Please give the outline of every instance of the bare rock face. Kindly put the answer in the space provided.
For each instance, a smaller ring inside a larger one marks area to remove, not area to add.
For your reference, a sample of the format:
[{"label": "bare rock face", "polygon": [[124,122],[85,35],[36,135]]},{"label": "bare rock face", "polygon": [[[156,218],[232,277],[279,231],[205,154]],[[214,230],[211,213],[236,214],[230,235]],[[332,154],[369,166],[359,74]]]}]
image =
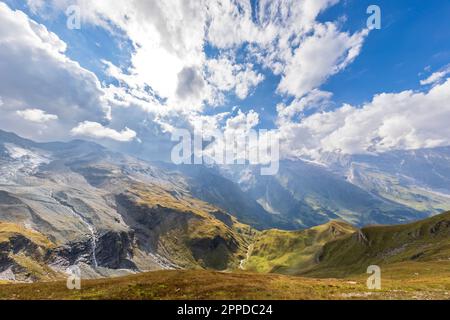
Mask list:
[{"label": "bare rock face", "polygon": [[139,270],[132,260],[133,256],[133,234],[122,232],[120,233],[109,231],[98,237],[94,252],[91,239],[81,242],[68,243],[53,250],[47,260],[52,265],[58,265],[61,267],[67,267],[81,263],[109,269],[127,269],[136,271]]}]

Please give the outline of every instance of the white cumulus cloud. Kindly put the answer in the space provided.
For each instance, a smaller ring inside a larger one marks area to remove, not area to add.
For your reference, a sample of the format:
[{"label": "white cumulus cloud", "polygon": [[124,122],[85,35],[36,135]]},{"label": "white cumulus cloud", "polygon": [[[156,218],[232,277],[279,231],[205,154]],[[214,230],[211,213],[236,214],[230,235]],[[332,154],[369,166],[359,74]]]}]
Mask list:
[{"label": "white cumulus cloud", "polygon": [[359,107],[345,105],[333,111],[317,113],[303,119],[299,122],[287,121],[280,123],[279,131],[284,147],[285,154],[293,156],[308,155],[314,156],[324,151],[329,152],[340,152],[348,154],[383,152],[391,150],[427,148],[450,145],[450,128],[448,124],[450,117],[450,78],[426,92],[405,91],[398,93],[383,93],[375,96],[371,102]]},{"label": "white cumulus cloud", "polygon": [[248,63],[244,65],[236,63],[228,57],[223,56],[217,59],[210,59],[207,63],[207,70],[209,74],[208,80],[214,87],[223,92],[234,90],[237,97],[244,100],[248,95],[251,89],[255,87],[264,80],[264,76],[261,74],[255,71],[252,64]]},{"label": "white cumulus cloud", "polygon": [[[33,21],[22,12],[10,10],[7,5],[0,3],[0,43],[2,47],[0,54],[0,80],[0,93],[4,101],[5,116],[0,121],[0,125],[7,127],[16,121],[27,121],[24,112],[38,105],[42,113],[34,118],[43,120],[20,125],[22,131],[32,135],[38,125],[49,127],[45,132],[52,132],[52,138],[64,137],[69,134],[123,142],[135,140],[138,135],[143,140],[140,147],[151,144],[153,140],[178,127],[194,128],[198,123],[210,122],[209,127],[229,132],[252,128],[258,125],[260,115],[256,111],[232,113],[227,102],[228,95],[232,94],[243,101],[265,81],[269,72],[281,77],[275,94],[291,97],[289,105],[280,104],[278,108],[280,131],[289,141],[300,142],[303,136],[308,137],[309,148],[336,147],[324,140],[336,129],[332,121],[339,121],[339,113],[343,117],[357,109],[349,106],[332,113],[321,113],[297,123],[292,118],[312,108],[323,110],[332,95],[319,89],[333,75],[347,67],[359,54],[368,31],[362,30],[353,34],[341,31],[339,23],[317,21],[318,15],[339,0],[261,0],[253,3],[249,0],[178,0],[156,1],[138,0],[124,1],[64,0],[37,1],[27,0],[30,10],[45,19],[52,16],[49,12],[63,14],[70,5],[79,4],[82,15],[82,26],[91,25],[106,29],[115,40],[131,42],[130,63],[127,67],[119,67],[108,61],[102,60],[106,76],[118,80],[105,85],[98,80],[97,76],[66,56],[67,44],[44,26]],[[208,56],[207,47],[217,49],[217,53]],[[325,125],[315,129],[314,119]],[[219,111],[212,109],[204,110],[207,106],[224,108]],[[391,130],[386,126],[383,132]]]},{"label": "white cumulus cloud", "polygon": [[435,72],[425,79],[420,81],[420,84],[423,85],[432,85],[437,83],[441,81],[442,80],[444,80],[447,75],[450,74],[450,65],[446,67],[443,70]]},{"label": "white cumulus cloud", "polygon": [[72,135],[89,137],[91,138],[106,139],[110,139],[121,142],[126,142],[134,140],[136,137],[136,132],[128,128],[126,128],[119,132],[113,129],[105,127],[102,124],[95,122],[86,121],[81,123],[76,127],[71,130]]},{"label": "white cumulus cloud", "polygon": [[295,51],[292,57],[288,62],[284,70],[282,79],[279,85],[278,90],[283,93],[288,93],[297,97],[301,97],[324,83],[330,76],[335,74],[343,69],[354,60],[360,51],[365,37],[368,33],[367,29],[352,35],[338,31],[336,25],[330,23],[324,24],[316,25],[313,35],[305,39]]},{"label": "white cumulus cloud", "polygon": [[58,116],[57,115],[49,114],[42,110],[38,109],[26,109],[24,110],[19,110],[18,109],[17,114],[24,119],[33,122],[40,123],[44,123],[53,120],[57,120]]},{"label": "white cumulus cloud", "polygon": [[[72,127],[81,121],[103,121],[108,117],[109,107],[104,98],[104,92],[95,74],[83,68],[76,62],[68,58],[65,54],[67,46],[57,35],[51,32],[43,25],[31,20],[24,12],[11,10],[5,3],[0,2],[0,93],[4,103],[0,120],[0,125],[3,129],[13,131],[31,138],[37,138],[36,133],[40,133],[38,138],[46,139],[63,139],[67,138]],[[30,125],[29,120],[46,120],[50,117],[57,116],[59,121],[35,121]],[[33,110],[37,104],[43,113]],[[29,110],[18,113],[17,110]]]}]

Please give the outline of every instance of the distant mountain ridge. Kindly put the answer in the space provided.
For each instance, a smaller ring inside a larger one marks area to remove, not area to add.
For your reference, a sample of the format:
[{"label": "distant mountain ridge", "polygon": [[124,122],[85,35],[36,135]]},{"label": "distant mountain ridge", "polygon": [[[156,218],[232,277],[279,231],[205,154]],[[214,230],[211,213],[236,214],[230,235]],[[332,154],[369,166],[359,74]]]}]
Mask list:
[{"label": "distant mountain ridge", "polygon": [[450,147],[438,147],[440,148],[403,151],[393,151],[377,155],[362,155],[348,156],[324,155],[323,161],[335,172],[343,176],[352,183],[378,196],[388,199],[429,214],[436,214],[450,209]]},{"label": "distant mountain ridge", "polygon": [[[355,155],[323,154],[320,165],[315,163],[301,160],[285,160],[280,162],[280,172],[275,176],[260,176],[257,166],[208,167],[202,166],[177,166],[166,163],[151,163],[139,161],[153,167],[153,174],[160,172],[172,172],[181,177],[192,196],[212,204],[237,217],[240,221],[260,229],[272,228],[295,229],[315,226],[334,219],[342,219],[356,225],[403,223],[420,219],[430,215],[450,210],[450,192],[446,186],[450,179],[450,147],[409,151],[396,151],[378,155]],[[130,161],[134,158],[110,151],[94,143],[77,140],[66,143],[51,143],[37,144],[9,133],[3,132],[0,139],[16,142],[19,146],[23,144],[51,150],[58,150],[59,157],[75,160],[78,156],[85,157],[123,158]],[[5,152],[1,143],[0,152]],[[94,152],[88,153],[90,147]],[[168,178],[167,174],[161,180]]]},{"label": "distant mountain ridge", "polygon": [[255,200],[266,210],[279,218],[289,222],[291,229],[296,229],[315,226],[331,220],[340,219],[358,226],[370,224],[388,224],[403,223],[424,218],[431,214],[432,210],[421,210],[375,193],[371,190],[350,181],[344,175],[334,172],[330,168],[302,161],[294,161],[287,160],[281,161],[279,173],[275,176],[259,176],[257,167],[248,167],[243,170],[231,171],[230,178],[237,182],[246,193]]},{"label": "distant mountain ridge", "polygon": [[[221,209],[194,197],[189,191],[186,177],[174,172],[167,171],[140,160],[111,151],[96,144],[79,140],[66,143],[36,143],[9,133],[0,132],[0,221],[15,226],[15,230],[30,230],[49,240],[51,250],[32,245],[33,241],[17,231],[13,237],[5,237],[0,248],[0,255],[5,257],[0,264],[0,277],[27,280],[45,278],[52,275],[36,266],[49,266],[55,275],[60,274],[70,265],[82,265],[84,274],[94,277],[170,268],[210,268],[221,270],[236,267],[244,253],[247,239],[252,230]],[[20,247],[15,244],[16,237],[23,237],[30,245]],[[18,248],[12,257],[11,248]],[[33,266],[23,261],[34,261]]]},{"label": "distant mountain ridge", "polygon": [[[69,265],[80,264],[88,277],[119,275],[143,271],[175,268],[229,270],[251,266],[253,262],[246,260],[261,234],[272,235],[268,238],[283,242],[296,241],[288,231],[277,231],[272,229],[296,230],[314,227],[299,233],[315,234],[315,230],[322,230],[314,240],[315,246],[303,246],[301,252],[285,256],[306,266],[315,261],[307,257],[329,240],[355,230],[350,224],[359,227],[370,224],[397,224],[420,220],[446,209],[450,202],[445,185],[448,175],[447,148],[418,151],[403,159],[398,155],[331,157],[321,165],[305,161],[281,161],[278,176],[260,176],[258,167],[246,166],[222,167],[180,166],[164,163],[151,163],[113,151],[92,142],[77,140],[69,142],[37,143],[0,130],[0,223],[4,224],[4,236],[0,235],[0,280],[12,278],[27,281],[58,277]],[[433,178],[427,179],[425,173],[416,173],[417,168],[434,172]],[[396,167],[403,162],[404,168],[398,176]],[[37,238],[46,240],[47,246],[36,242]]]}]

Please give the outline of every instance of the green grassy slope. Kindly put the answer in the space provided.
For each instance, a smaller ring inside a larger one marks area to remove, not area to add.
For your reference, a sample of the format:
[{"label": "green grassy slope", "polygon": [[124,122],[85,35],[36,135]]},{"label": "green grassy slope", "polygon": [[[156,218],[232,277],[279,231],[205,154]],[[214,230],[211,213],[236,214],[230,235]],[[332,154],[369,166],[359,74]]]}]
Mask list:
[{"label": "green grassy slope", "polygon": [[254,243],[249,247],[249,258],[241,265],[245,270],[265,273],[270,272],[286,274],[295,274],[302,270],[307,270],[315,265],[323,247],[328,242],[345,237],[356,232],[356,228],[344,222],[333,221],[324,225],[305,230],[292,232],[277,230],[269,230],[262,232],[256,236]]},{"label": "green grassy slope", "polygon": [[364,272],[368,266],[374,264],[382,267],[400,263],[404,266],[417,262],[428,263],[444,261],[450,261],[450,211],[430,218],[413,223],[394,226],[377,226],[367,227],[352,235],[345,238],[331,242],[325,245],[318,263],[313,270],[308,273],[309,276],[321,276],[325,277],[334,276],[340,277]]},{"label": "green grassy slope", "polygon": [[[247,271],[266,273],[277,273],[289,275],[301,275],[311,277],[337,277],[341,278],[365,273],[369,265],[378,265],[385,269],[389,268],[393,265],[403,266],[407,275],[412,275],[406,270],[434,269],[434,263],[445,262],[450,262],[450,211],[424,220],[409,224],[390,226],[369,226],[359,230],[343,222],[333,222],[309,229],[293,232],[274,230],[267,230],[257,235],[249,249],[248,256],[240,266]],[[397,273],[403,268],[395,267]]]},{"label": "green grassy slope", "polygon": [[[303,231],[293,232],[270,230],[254,236],[254,248],[243,265],[251,270],[295,274],[291,276],[269,273],[262,274],[243,272],[228,273],[200,270],[159,271],[134,275],[125,277],[82,281],[82,290],[68,290],[64,281],[48,282],[40,282],[32,284],[0,284],[0,299],[221,299],[286,299],[290,300],[315,299],[450,299],[450,212],[411,224],[394,226],[374,226],[356,230],[345,223],[335,222]],[[366,284],[367,277],[366,268],[373,264],[380,265],[382,270],[382,290],[376,291],[367,289]],[[39,235],[29,235],[42,245],[47,241]],[[149,205],[151,199],[145,199],[145,205]]]}]

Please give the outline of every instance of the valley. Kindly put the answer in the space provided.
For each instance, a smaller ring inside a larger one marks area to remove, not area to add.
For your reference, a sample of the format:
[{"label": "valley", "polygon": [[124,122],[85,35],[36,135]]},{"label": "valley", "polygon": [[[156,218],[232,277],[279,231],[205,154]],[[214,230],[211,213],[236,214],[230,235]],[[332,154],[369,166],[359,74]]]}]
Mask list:
[{"label": "valley", "polygon": [[[262,0],[138,0],[126,1],[60,0],[0,0],[0,300],[191,300],[137,303],[130,308],[114,302],[111,308],[100,306],[99,318],[109,311],[126,318],[137,312],[150,316],[204,319],[248,317],[305,317],[310,304],[314,315],[337,317],[340,306],[345,316],[364,316],[347,303],[334,303],[264,302],[241,300],[450,300],[450,1]],[[12,310],[16,316],[22,310],[36,313],[36,308],[20,308],[15,301]],[[222,311],[202,300],[220,300]],[[50,306],[45,315],[63,316]],[[84,306],[72,309],[94,317]],[[416,309],[399,307],[403,317]],[[367,307],[384,314],[386,309]]]},{"label": "valley", "polygon": [[[321,299],[383,299],[446,298],[449,290],[450,240],[450,212],[442,213],[448,206],[446,190],[437,179],[443,179],[445,166],[441,164],[442,150],[433,151],[439,165],[433,169],[440,172],[434,181],[420,179],[414,171],[406,171],[395,181],[388,169],[365,159],[365,165],[350,164],[342,159],[327,167],[302,161],[282,161],[278,176],[264,177],[253,174],[259,168],[227,168],[179,166],[149,162],[114,152],[96,144],[80,140],[40,144],[0,130],[0,299]],[[72,293],[65,288],[66,269],[75,265],[80,267],[83,289]],[[383,286],[381,291],[368,291],[366,268],[374,264],[381,266]],[[412,177],[404,183],[407,174]]]}]

